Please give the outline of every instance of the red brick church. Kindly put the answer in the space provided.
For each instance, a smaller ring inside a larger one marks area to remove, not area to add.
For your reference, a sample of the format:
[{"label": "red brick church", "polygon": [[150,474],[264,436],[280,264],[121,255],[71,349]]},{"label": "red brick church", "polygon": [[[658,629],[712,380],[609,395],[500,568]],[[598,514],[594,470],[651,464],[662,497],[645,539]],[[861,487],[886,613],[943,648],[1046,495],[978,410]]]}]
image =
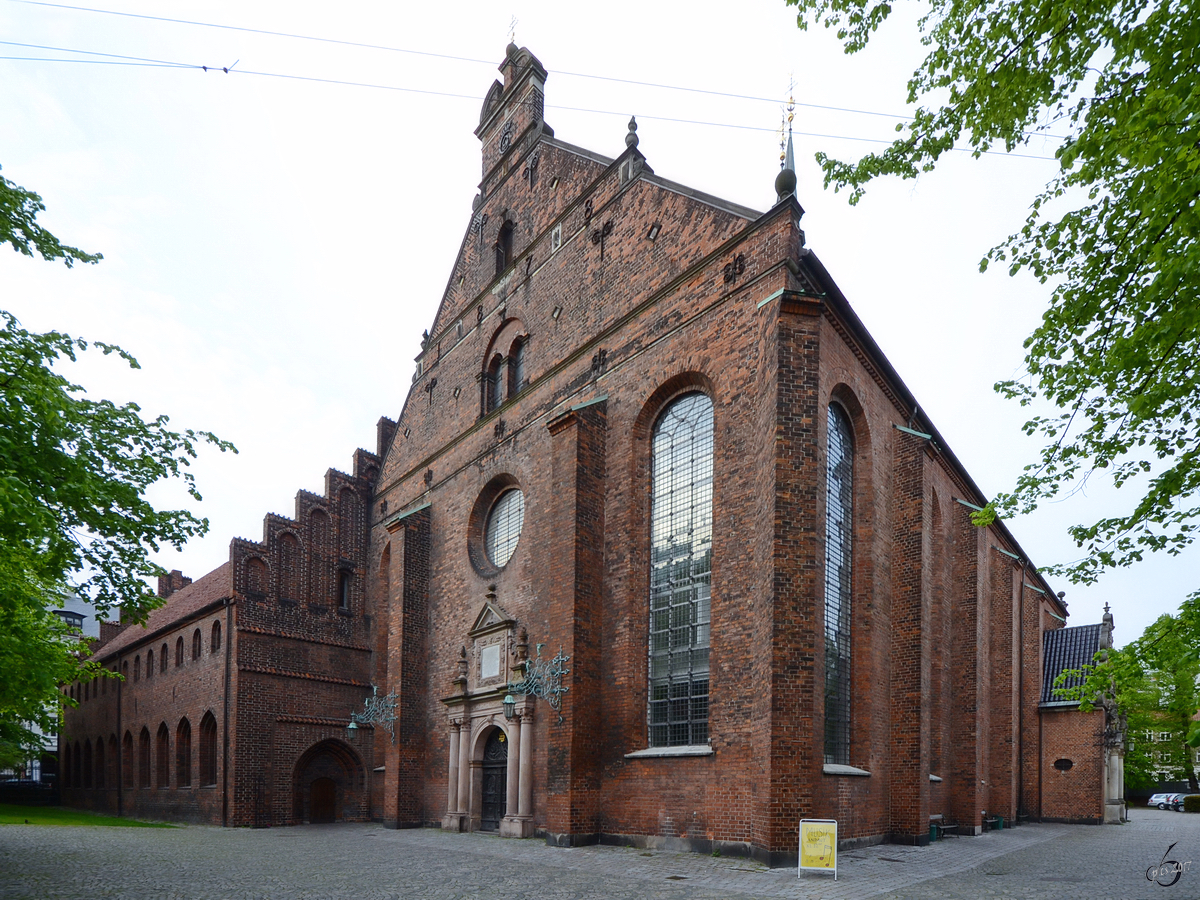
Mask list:
[{"label": "red brick church", "polygon": [[560,141],[542,117],[546,70],[528,51],[511,44],[480,112],[483,181],[399,419],[380,420],[376,452],[357,451],[350,473],[328,471],[324,494],[298,493],[293,517],[267,515],[260,541],[233,540],[228,563],[191,584],[176,572],[160,588],[170,599],[143,627],[108,626],[96,658],[126,678],[67,687],[81,704],[68,712],[62,748],[67,803],[133,815],[245,826],[357,820],[540,837],[563,846],[599,841],[749,854],[772,863],[793,863],[800,817],[836,818],[845,843],[927,842],[931,823],[954,823],[973,833],[986,816],[1043,817],[1044,783],[1054,774],[1056,818],[1097,819],[1105,798],[1080,790],[1071,810],[1069,779],[1092,785],[1102,751],[1080,746],[1071,771],[1050,770],[1039,741],[1044,633],[1064,626],[1066,610],[1004,525],[976,529],[969,518],[985,499],[805,242],[792,168],[780,171],[769,211],[750,210],[659,177],[642,153],[633,121],[616,160]]}]

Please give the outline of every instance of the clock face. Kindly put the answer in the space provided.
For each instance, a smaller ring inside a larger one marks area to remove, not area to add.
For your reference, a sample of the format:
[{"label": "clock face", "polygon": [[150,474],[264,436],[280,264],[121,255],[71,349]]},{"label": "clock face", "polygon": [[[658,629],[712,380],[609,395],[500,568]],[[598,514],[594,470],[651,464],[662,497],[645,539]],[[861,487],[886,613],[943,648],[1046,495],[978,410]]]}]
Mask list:
[{"label": "clock face", "polygon": [[499,148],[502,153],[506,152],[511,147],[514,123],[510,122],[505,125],[500,138]]}]

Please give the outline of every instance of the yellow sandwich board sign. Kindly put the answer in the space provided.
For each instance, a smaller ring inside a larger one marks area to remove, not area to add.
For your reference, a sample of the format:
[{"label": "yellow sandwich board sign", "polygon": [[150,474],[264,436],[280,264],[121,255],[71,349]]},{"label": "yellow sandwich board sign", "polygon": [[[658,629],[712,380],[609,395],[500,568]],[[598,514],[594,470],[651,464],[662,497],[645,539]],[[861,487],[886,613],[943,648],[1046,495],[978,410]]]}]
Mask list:
[{"label": "yellow sandwich board sign", "polygon": [[832,871],[836,881],[837,877],[837,821],[829,819],[803,819],[800,823],[799,846],[799,862],[798,875],[806,869]]}]

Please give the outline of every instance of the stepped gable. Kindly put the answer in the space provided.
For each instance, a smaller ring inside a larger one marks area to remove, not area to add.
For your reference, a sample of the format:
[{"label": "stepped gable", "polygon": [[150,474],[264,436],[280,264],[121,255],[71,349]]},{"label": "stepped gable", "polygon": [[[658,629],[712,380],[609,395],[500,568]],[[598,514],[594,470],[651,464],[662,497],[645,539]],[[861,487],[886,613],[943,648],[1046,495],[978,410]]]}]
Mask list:
[{"label": "stepped gable", "polygon": [[[778,255],[771,243],[769,216],[657,176],[646,161],[633,120],[626,127],[623,152],[611,158],[560,141],[540,119],[541,105],[524,99],[544,86],[541,64],[512,47],[502,67],[506,81],[492,86],[477,134],[482,142],[484,179],[437,314],[423,340],[412,385],[399,418],[399,430],[385,460],[379,488],[383,493],[407,479],[438,481],[445,467],[429,453],[488,418],[486,392],[490,375],[524,349],[520,378],[531,388],[553,377],[566,366],[604,351],[597,366],[635,356],[660,336],[659,317],[682,314],[659,307],[652,315],[640,313],[683,285],[721,287],[730,250],[740,239],[745,269],[741,283],[760,275],[757,262]],[[602,346],[605,336],[639,314],[643,316],[637,335],[620,347]],[[398,509],[395,497],[388,499],[390,510]],[[614,144],[623,137],[614,129]]]},{"label": "stepped gable", "polygon": [[118,635],[101,647],[94,658],[102,662],[118,654],[125,649],[162,631],[168,630],[206,609],[232,596],[230,577],[231,565],[226,562],[199,579],[171,594],[165,605],[151,612],[144,627],[133,625],[125,627]]},{"label": "stepped gable", "polygon": [[[352,474],[331,468],[326,471],[323,495],[301,489],[296,494],[292,518],[270,512],[264,517],[263,536],[259,542],[237,537],[229,544],[234,596],[249,601],[271,601],[286,604],[306,603],[319,611],[338,606],[342,578],[350,578],[350,588],[358,597],[362,596],[365,573],[363,566],[368,507],[375,478],[379,470],[379,455],[360,448],[354,452]],[[379,423],[379,442],[391,439],[386,418]]]}]

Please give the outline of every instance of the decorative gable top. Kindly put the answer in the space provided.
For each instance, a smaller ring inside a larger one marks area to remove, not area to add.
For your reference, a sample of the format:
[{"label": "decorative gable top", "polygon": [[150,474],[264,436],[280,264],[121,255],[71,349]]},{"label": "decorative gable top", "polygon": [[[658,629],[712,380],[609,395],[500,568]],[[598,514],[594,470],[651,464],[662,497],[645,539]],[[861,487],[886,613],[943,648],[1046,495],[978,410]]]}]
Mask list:
[{"label": "decorative gable top", "polygon": [[506,613],[495,603],[494,596],[491,592],[488,599],[482,606],[468,635],[473,640],[499,631],[511,629],[517,622]]}]

